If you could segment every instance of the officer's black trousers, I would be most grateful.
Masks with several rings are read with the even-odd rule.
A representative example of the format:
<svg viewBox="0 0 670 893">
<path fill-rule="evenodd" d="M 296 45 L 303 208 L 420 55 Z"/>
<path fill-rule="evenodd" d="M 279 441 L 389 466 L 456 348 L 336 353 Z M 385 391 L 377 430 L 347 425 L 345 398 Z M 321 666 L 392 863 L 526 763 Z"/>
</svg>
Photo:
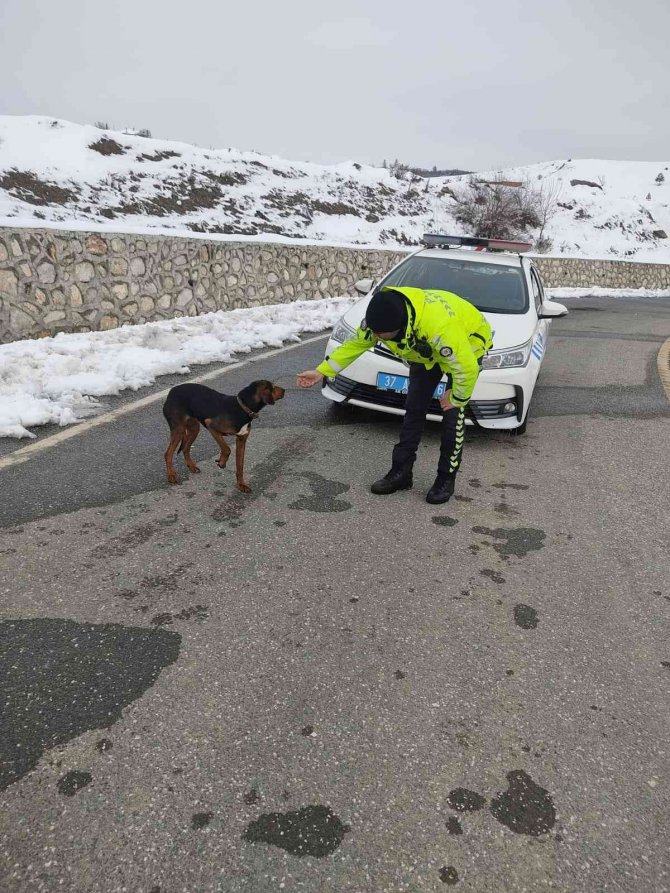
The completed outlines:
<svg viewBox="0 0 670 893">
<path fill-rule="evenodd" d="M 393 451 L 393 466 L 413 466 L 432 397 L 435 390 L 442 377 L 442 370 L 436 365 L 431 370 L 420 364 L 410 364 L 409 384 L 405 407 L 406 412 L 401 430 L 399 441 Z M 461 461 L 464 437 L 464 408 L 455 408 L 444 413 L 442 425 L 441 447 L 438 472 L 444 474 L 455 474 L 458 470 Z"/>
</svg>

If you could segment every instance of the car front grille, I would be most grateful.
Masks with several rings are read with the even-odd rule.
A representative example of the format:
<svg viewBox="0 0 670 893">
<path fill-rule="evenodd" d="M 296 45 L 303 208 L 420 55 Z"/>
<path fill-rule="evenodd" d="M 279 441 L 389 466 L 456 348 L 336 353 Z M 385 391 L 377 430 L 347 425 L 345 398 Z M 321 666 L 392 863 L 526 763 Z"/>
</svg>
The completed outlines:
<svg viewBox="0 0 670 893">
<path fill-rule="evenodd" d="M 334 379 L 327 382 L 330 388 L 348 399 L 355 399 L 376 405 L 404 410 L 406 396 L 393 391 L 381 390 L 374 386 L 359 383 L 338 374 Z M 505 403 L 512 402 L 508 399 L 501 400 L 488 400 L 470 401 L 466 407 L 466 416 L 473 421 L 509 418 L 517 415 L 516 410 L 504 412 Z M 427 413 L 440 415 L 442 411 L 438 401 L 432 399 Z"/>
</svg>

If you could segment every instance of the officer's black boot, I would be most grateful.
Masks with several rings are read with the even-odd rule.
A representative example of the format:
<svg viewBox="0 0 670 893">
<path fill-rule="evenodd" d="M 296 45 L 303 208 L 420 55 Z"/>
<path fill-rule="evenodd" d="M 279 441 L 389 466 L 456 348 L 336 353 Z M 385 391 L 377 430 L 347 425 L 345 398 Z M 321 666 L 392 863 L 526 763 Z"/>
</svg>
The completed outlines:
<svg viewBox="0 0 670 893">
<path fill-rule="evenodd" d="M 412 488 L 413 484 L 412 467 L 407 465 L 403 466 L 398 466 L 394 465 L 386 476 L 373 483 L 370 488 L 372 493 L 378 495 L 388 495 L 400 490 Z"/>
<path fill-rule="evenodd" d="M 430 489 L 426 497 L 426 501 L 431 504 L 440 504 L 445 503 L 450 499 L 454 492 L 456 474 L 447 474 L 439 472 L 438 473 L 434 483 Z"/>
</svg>

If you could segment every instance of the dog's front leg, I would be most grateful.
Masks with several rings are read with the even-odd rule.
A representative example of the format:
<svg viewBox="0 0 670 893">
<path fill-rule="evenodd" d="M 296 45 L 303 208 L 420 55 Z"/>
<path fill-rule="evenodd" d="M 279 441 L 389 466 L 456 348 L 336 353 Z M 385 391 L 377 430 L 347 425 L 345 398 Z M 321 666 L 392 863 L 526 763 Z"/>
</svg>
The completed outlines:
<svg viewBox="0 0 670 893">
<path fill-rule="evenodd" d="M 223 434 L 215 429 L 211 420 L 206 420 L 205 424 L 210 433 L 220 447 L 220 453 L 216 463 L 220 469 L 225 468 L 232 449 L 226 442 Z"/>
<path fill-rule="evenodd" d="M 237 486 L 240 491 L 244 493 L 251 493 L 251 488 L 244 480 L 244 461 L 246 444 L 249 434 L 236 437 L 236 474 Z"/>
</svg>

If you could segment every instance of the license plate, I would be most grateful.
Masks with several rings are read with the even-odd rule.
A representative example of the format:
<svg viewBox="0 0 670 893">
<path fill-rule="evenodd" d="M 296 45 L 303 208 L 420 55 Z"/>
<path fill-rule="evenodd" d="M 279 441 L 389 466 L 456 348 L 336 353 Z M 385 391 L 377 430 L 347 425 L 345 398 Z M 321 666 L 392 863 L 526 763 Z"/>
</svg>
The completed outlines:
<svg viewBox="0 0 670 893">
<path fill-rule="evenodd" d="M 377 388 L 383 390 L 388 390 L 405 395 L 408 393 L 409 377 L 405 376 L 383 373 L 378 373 L 377 378 Z M 445 395 L 447 388 L 447 382 L 439 382 L 433 396 L 435 400 Z"/>
</svg>

